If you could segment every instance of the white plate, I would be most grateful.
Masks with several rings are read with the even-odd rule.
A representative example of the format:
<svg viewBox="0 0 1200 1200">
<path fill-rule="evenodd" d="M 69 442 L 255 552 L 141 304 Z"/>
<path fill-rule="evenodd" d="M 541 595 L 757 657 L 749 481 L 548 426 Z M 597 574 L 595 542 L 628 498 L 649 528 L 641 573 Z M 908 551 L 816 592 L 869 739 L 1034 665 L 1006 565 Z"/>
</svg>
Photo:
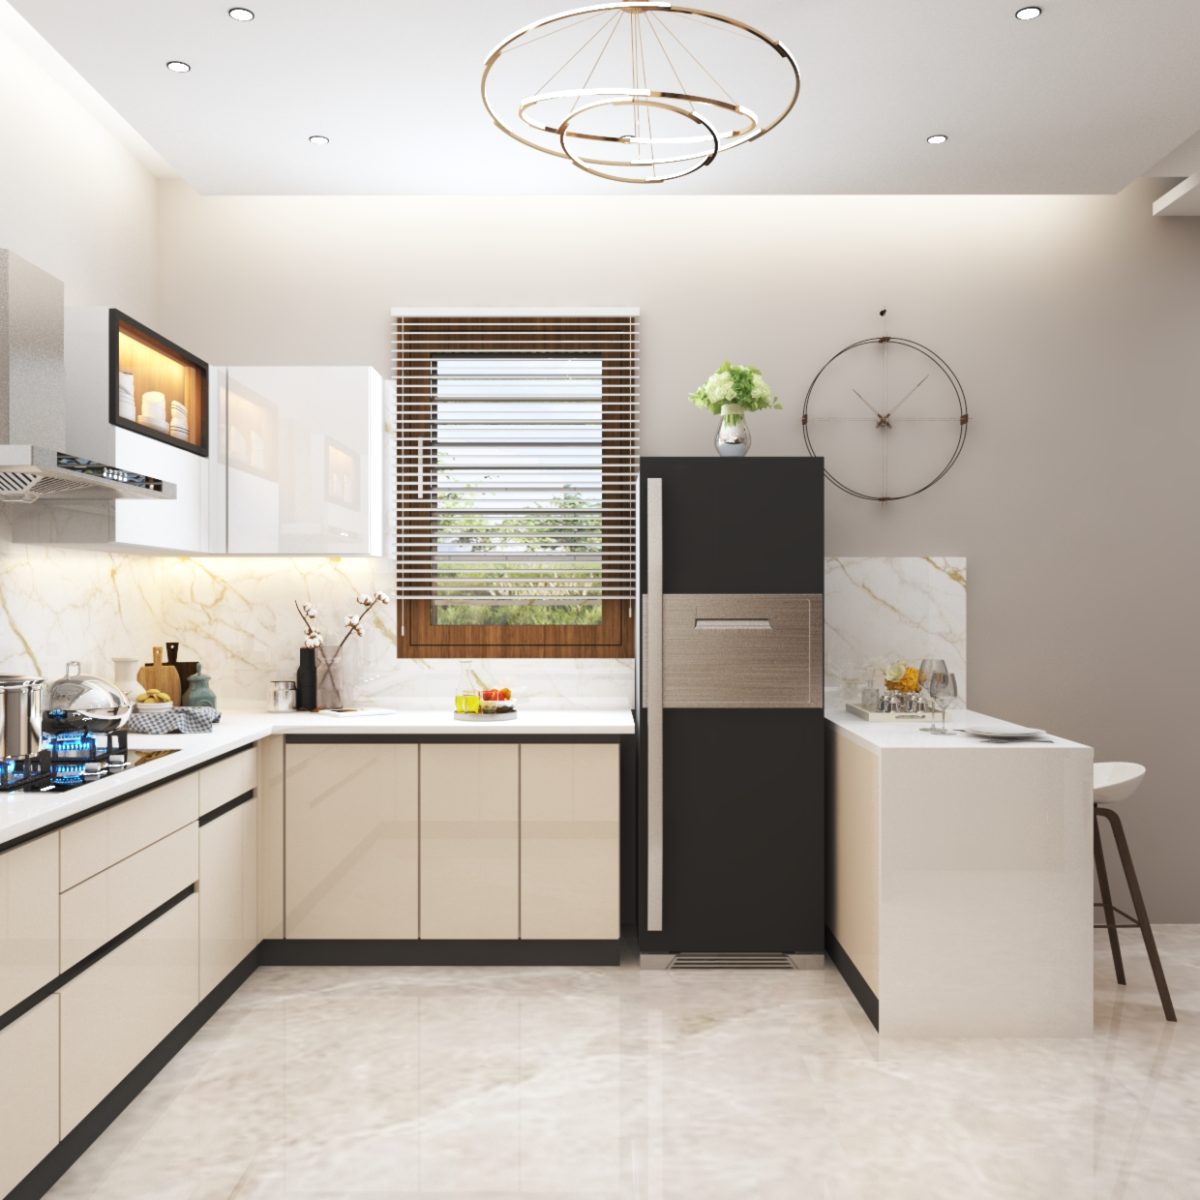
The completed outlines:
<svg viewBox="0 0 1200 1200">
<path fill-rule="evenodd" d="M 460 713 L 456 712 L 452 714 L 455 720 L 470 722 L 491 722 L 515 719 L 518 714 L 514 711 L 503 713 Z"/>
<path fill-rule="evenodd" d="M 1038 729 L 1007 726 L 981 726 L 963 730 L 973 736 L 995 741 L 1011 741 L 1040 740 L 1047 739 L 1048 735 L 1044 730 Z"/>
</svg>

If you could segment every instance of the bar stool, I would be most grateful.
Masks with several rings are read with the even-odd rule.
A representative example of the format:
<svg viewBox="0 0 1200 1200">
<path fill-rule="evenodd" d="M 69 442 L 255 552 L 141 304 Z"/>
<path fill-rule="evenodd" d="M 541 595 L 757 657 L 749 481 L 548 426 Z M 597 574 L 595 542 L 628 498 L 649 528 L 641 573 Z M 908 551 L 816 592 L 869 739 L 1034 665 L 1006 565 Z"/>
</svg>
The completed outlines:
<svg viewBox="0 0 1200 1200">
<path fill-rule="evenodd" d="M 1145 775 L 1145 767 L 1137 763 L 1109 762 L 1093 764 L 1094 825 L 1094 855 L 1101 897 L 1098 907 L 1103 909 L 1104 922 L 1093 927 L 1107 929 L 1118 985 L 1126 983 L 1117 930 L 1121 928 L 1138 928 L 1141 932 L 1166 1019 L 1176 1022 L 1176 1016 L 1121 820 L 1110 806 L 1126 800 L 1135 793 Z M 1100 816 L 1109 823 L 1119 855 L 1136 917 L 1113 906 L 1100 833 Z M 1116 915 L 1126 918 L 1127 924 L 1117 924 Z"/>
</svg>

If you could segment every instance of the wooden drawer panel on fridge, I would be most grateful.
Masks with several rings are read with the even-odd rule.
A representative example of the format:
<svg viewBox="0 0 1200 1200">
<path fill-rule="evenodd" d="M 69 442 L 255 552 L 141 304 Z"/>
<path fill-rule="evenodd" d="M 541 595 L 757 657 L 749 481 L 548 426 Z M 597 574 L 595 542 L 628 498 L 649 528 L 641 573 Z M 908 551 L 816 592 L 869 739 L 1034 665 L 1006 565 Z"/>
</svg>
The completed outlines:
<svg viewBox="0 0 1200 1200">
<path fill-rule="evenodd" d="M 198 880 L 198 830 L 194 822 L 66 891 L 61 898 L 61 955 L 60 970 L 65 971 Z"/>
<path fill-rule="evenodd" d="M 0 853 L 0 1013 L 5 1012 L 51 981 L 58 973 L 59 916 L 58 911 L 59 871 L 59 834 L 55 832 Z"/>
<path fill-rule="evenodd" d="M 60 886 L 64 891 L 184 826 L 198 817 L 199 780 L 197 772 L 166 783 L 61 829 L 61 873 Z"/>
<path fill-rule="evenodd" d="M 519 783 L 518 746 L 483 744 L 421 745 L 421 937 L 427 939 L 516 939 L 519 935 Z"/>
<path fill-rule="evenodd" d="M 204 997 L 219 983 L 254 949 L 258 941 L 257 874 L 257 800 L 251 799 L 201 826 L 199 832 L 200 878 L 199 898 L 200 970 L 200 993 Z"/>
<path fill-rule="evenodd" d="M 204 815 L 229 802 L 254 790 L 257 782 L 257 757 L 255 748 L 251 747 L 203 769 L 199 772 L 200 802 L 200 815 Z"/>
<path fill-rule="evenodd" d="M 0 1195 L 5 1195 L 47 1154 L 55 1147 L 59 1139 L 59 997 L 53 994 L 0 1032 Z"/>
<path fill-rule="evenodd" d="M 107 1095 L 198 1003 L 197 899 L 193 894 L 64 986 L 61 992 L 61 1135 L 65 1135 Z"/>
<path fill-rule="evenodd" d="M 620 783 L 618 745 L 592 744 L 568 745 L 538 744 L 521 746 L 521 938 L 525 939 L 616 939 L 620 936 L 619 837 Z"/>
<path fill-rule="evenodd" d="M 408 939 L 417 937 L 418 747 L 392 743 L 314 743 L 286 745 L 285 853 L 286 938 Z"/>
</svg>

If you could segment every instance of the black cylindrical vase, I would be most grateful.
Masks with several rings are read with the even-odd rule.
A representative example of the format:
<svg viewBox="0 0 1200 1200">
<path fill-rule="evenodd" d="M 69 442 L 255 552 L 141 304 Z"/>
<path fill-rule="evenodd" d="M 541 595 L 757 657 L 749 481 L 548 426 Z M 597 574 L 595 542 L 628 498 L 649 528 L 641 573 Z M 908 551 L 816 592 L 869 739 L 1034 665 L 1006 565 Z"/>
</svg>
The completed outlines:
<svg viewBox="0 0 1200 1200">
<path fill-rule="evenodd" d="M 298 710 L 309 711 L 317 711 L 317 677 L 315 648 L 300 648 L 299 665 L 296 678 L 297 692 L 296 706 Z"/>
</svg>

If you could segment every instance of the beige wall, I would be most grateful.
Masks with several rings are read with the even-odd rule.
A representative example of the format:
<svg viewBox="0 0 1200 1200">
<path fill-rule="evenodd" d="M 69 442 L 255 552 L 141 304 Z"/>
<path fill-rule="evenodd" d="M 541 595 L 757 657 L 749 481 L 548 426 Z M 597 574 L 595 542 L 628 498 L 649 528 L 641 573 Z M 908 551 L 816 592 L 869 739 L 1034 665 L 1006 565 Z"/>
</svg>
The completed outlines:
<svg viewBox="0 0 1200 1200">
<path fill-rule="evenodd" d="M 884 508 L 828 492 L 828 551 L 840 555 L 957 554 L 972 562 L 971 663 L 973 705 L 1092 743 L 1101 757 L 1144 760 L 1151 773 L 1128 819 L 1153 912 L 1160 920 L 1200 920 L 1200 878 L 1193 867 L 1200 817 L 1186 708 L 1200 674 L 1200 648 L 1193 621 L 1200 578 L 1193 472 L 1200 447 L 1200 286 L 1200 222 L 1151 219 L 1152 184 L 1137 184 L 1118 197 L 714 198 L 626 195 L 609 198 L 233 198 L 197 196 L 181 183 L 161 185 L 159 295 L 166 325 L 214 361 L 388 364 L 388 309 L 394 305 L 640 305 L 644 313 L 643 450 L 649 453 L 710 453 L 711 421 L 686 404 L 683 396 L 724 356 L 758 363 L 786 401 L 786 412 L 755 417 L 756 453 L 803 453 L 798 414 L 805 387 L 826 356 L 848 342 L 877 331 L 876 310 L 889 307 L 892 332 L 927 342 L 949 359 L 965 385 L 974 419 L 966 451 L 951 476 L 925 496 Z"/>
<path fill-rule="evenodd" d="M 116 305 L 145 320 L 154 320 L 154 263 L 156 236 L 156 177 L 134 156 L 108 123 L 89 110 L 80 79 L 73 80 L 51 50 L 0 0 L 0 193 L 0 247 L 10 249 L 65 282 L 67 304 Z"/>
</svg>

